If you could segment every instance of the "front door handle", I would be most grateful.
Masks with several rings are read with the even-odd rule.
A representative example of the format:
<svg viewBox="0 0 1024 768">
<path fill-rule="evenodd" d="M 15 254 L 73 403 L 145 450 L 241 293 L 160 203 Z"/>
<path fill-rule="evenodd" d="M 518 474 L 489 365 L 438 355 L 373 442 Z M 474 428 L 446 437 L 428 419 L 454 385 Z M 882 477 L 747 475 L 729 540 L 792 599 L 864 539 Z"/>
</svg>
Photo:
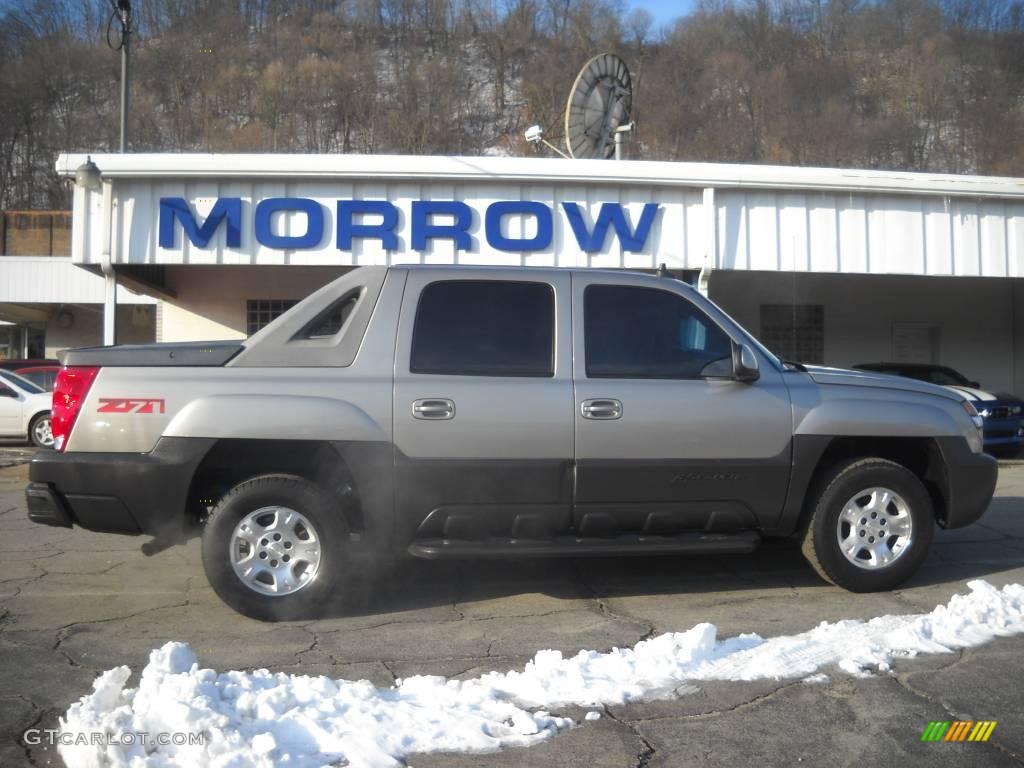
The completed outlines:
<svg viewBox="0 0 1024 768">
<path fill-rule="evenodd" d="M 621 418 L 623 411 L 622 403 L 616 399 L 601 398 L 584 400 L 581 405 L 581 411 L 583 418 L 599 420 L 612 420 Z"/>
<path fill-rule="evenodd" d="M 455 404 L 451 399 L 439 398 L 416 399 L 412 404 L 412 411 L 414 418 L 426 420 L 449 420 L 455 417 Z"/>
</svg>

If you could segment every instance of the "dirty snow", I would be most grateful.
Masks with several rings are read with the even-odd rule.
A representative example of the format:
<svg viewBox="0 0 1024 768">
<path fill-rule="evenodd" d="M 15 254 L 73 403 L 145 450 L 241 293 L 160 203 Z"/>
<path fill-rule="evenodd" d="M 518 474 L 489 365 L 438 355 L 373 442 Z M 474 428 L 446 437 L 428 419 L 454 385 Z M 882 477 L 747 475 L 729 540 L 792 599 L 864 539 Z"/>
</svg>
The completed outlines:
<svg viewBox="0 0 1024 768">
<path fill-rule="evenodd" d="M 61 721 L 62 730 L 75 738 L 58 748 L 68 768 L 91 766 L 261 768 L 283 765 L 300 768 L 338 764 L 375 768 L 396 765 L 408 754 L 430 752 L 485 752 L 537 744 L 578 723 L 549 712 L 572 705 L 593 709 L 646 698 L 665 697 L 693 691 L 695 681 L 800 678 L 818 681 L 822 667 L 862 676 L 888 671 L 892 660 L 979 645 L 995 637 L 1024 633 L 1024 587 L 1015 583 L 1000 590 L 983 581 L 971 581 L 969 595 L 958 595 L 929 613 L 823 623 L 804 633 L 767 639 L 749 633 L 719 641 L 715 626 L 706 623 L 606 652 L 584 650 L 569 658 L 554 650 L 540 650 L 522 671 L 494 672 L 462 681 L 422 675 L 399 680 L 393 688 L 378 688 L 367 682 L 271 673 L 201 669 L 190 646 L 171 642 L 152 652 L 136 688 L 126 688 L 131 672 L 125 665 L 98 676 L 93 691 L 71 707 Z M 163 732 L 203 733 L 206 745 L 145 745 L 124 735 Z M 109 734 L 102 745 L 89 744 L 91 734 Z"/>
</svg>

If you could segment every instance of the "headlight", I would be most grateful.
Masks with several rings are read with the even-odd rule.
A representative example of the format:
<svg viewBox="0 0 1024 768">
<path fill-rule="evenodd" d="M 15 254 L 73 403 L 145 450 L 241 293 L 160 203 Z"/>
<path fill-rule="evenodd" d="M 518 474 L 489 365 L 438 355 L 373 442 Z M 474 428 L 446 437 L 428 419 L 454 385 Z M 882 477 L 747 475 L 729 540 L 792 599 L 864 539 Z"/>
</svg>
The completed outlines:
<svg viewBox="0 0 1024 768">
<path fill-rule="evenodd" d="M 1011 416 L 1018 416 L 1021 412 L 1021 406 L 1012 406 L 1009 410 Z"/>
<path fill-rule="evenodd" d="M 977 431 L 977 443 L 971 442 L 972 450 L 976 453 L 980 453 L 983 448 L 983 419 L 973 404 L 970 401 L 964 400 L 961 403 L 971 420 Z"/>
<path fill-rule="evenodd" d="M 977 428 L 980 429 L 983 427 L 983 422 L 982 417 L 972 403 L 967 400 L 963 400 L 961 403 L 964 409 L 968 414 Z"/>
</svg>

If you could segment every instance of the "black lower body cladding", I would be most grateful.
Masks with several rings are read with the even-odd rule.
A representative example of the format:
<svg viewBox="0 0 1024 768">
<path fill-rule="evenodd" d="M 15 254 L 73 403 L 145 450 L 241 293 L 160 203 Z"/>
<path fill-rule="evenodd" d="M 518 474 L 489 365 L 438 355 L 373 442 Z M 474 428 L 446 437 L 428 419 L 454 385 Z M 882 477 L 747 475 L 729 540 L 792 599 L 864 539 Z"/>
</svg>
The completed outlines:
<svg viewBox="0 0 1024 768">
<path fill-rule="evenodd" d="M 998 461 L 990 455 L 972 453 L 963 438 L 938 438 L 937 443 L 942 456 L 946 474 L 946 486 L 948 492 L 945 517 L 940 521 L 945 528 L 964 527 L 977 521 L 988 508 L 994 493 L 998 475 Z"/>
<path fill-rule="evenodd" d="M 34 456 L 29 469 L 30 484 L 26 490 L 31 519 L 44 524 L 64 525 L 69 522 L 90 530 L 128 534 L 148 534 L 159 538 L 181 534 L 189 489 L 197 466 L 216 441 L 212 439 L 188 438 L 162 438 L 151 452 L 146 454 L 104 453 L 78 453 L 64 454 L 53 451 L 41 451 Z"/>
<path fill-rule="evenodd" d="M 909 468 L 921 477 L 933 494 L 937 521 L 942 528 L 955 528 L 967 526 L 978 520 L 986 511 L 993 497 L 998 473 L 998 461 L 991 456 L 972 452 L 964 438 L 959 436 L 912 439 L 917 447 L 909 452 L 906 445 L 896 445 L 900 438 L 848 438 L 812 435 L 801 435 L 794 438 L 793 471 L 783 511 L 777 524 L 765 532 L 776 537 L 790 535 L 799 527 L 805 507 L 805 499 L 822 464 L 833 464 L 842 459 L 873 456 L 892 460 Z M 847 450 L 836 457 L 831 450 L 840 443 L 847 443 Z"/>
</svg>

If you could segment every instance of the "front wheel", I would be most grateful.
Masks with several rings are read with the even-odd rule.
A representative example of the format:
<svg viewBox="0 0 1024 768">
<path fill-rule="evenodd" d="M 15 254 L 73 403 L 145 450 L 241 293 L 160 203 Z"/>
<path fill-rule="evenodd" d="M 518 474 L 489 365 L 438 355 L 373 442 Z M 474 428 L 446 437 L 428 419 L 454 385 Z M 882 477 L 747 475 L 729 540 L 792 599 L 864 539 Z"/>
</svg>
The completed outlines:
<svg viewBox="0 0 1024 768">
<path fill-rule="evenodd" d="M 51 414 L 48 412 L 36 415 L 32 420 L 29 427 L 29 436 L 30 440 L 35 447 L 43 449 L 53 447 L 54 441 L 52 430 Z"/>
<path fill-rule="evenodd" d="M 811 515 L 803 538 L 802 551 L 815 570 L 827 581 L 854 592 L 869 592 L 893 589 L 914 574 L 926 558 L 934 534 L 935 520 L 931 498 L 920 480 L 906 468 L 894 462 L 878 458 L 852 460 L 836 467 L 820 480 L 808 501 Z"/>
<path fill-rule="evenodd" d="M 313 616 L 335 592 L 345 568 L 345 555 L 348 533 L 339 503 L 318 486 L 300 477 L 289 475 L 264 475 L 242 482 L 225 495 L 209 516 L 202 537 L 203 564 L 210 584 L 224 602 L 242 614 L 265 621 L 288 620 Z"/>
</svg>

